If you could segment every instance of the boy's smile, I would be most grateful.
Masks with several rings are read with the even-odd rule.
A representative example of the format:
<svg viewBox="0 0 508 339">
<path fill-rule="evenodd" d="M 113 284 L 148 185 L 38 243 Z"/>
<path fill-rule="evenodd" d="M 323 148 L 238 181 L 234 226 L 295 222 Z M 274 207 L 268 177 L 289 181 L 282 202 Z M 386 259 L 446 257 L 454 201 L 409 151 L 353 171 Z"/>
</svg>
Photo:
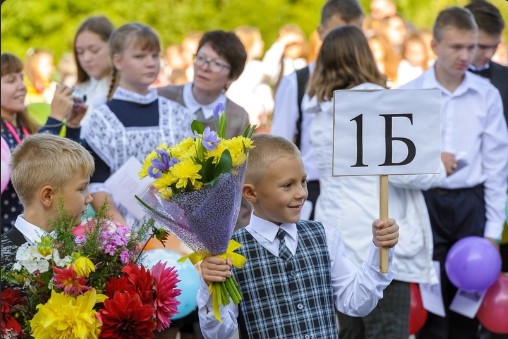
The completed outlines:
<svg viewBox="0 0 508 339">
<path fill-rule="evenodd" d="M 299 220 L 301 211 L 308 194 L 307 187 L 306 175 L 301 158 L 293 155 L 285 155 L 274 160 L 266 169 L 260 182 L 253 186 L 253 191 L 254 197 L 252 202 L 254 210 L 254 214 L 259 217 L 279 225 L 283 223 L 294 223 Z"/>
</svg>

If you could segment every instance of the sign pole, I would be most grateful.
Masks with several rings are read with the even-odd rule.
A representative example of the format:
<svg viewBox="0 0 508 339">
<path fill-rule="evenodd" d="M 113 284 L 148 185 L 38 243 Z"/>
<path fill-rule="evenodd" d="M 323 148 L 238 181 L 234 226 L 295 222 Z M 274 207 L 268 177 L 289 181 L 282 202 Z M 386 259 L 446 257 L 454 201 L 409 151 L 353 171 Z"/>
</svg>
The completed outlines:
<svg viewBox="0 0 508 339">
<path fill-rule="evenodd" d="M 388 220 L 388 175 L 381 175 L 380 178 L 380 219 L 384 221 Z M 380 273 L 388 273 L 388 247 L 380 247 Z"/>
</svg>

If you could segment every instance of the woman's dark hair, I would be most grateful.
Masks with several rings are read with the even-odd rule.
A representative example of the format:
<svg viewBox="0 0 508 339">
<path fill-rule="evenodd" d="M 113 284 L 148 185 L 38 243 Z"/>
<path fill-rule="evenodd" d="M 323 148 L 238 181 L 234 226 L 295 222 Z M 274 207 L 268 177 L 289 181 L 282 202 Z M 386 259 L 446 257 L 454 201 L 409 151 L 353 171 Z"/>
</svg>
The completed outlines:
<svg viewBox="0 0 508 339">
<path fill-rule="evenodd" d="M 198 52 L 205 44 L 210 44 L 211 48 L 220 56 L 226 60 L 230 66 L 229 79 L 235 80 L 240 76 L 244 69 L 247 58 L 247 54 L 244 46 L 241 41 L 234 32 L 230 32 L 218 30 L 206 32 L 202 37 L 197 48 Z"/>
</svg>

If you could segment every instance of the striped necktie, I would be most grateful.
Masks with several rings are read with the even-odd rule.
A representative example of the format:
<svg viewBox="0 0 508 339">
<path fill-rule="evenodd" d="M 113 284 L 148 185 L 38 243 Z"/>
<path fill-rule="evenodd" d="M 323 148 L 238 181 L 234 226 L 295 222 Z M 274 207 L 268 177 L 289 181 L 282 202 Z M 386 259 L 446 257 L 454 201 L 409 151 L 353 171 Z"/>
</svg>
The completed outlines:
<svg viewBox="0 0 508 339">
<path fill-rule="evenodd" d="M 288 247 L 286 246 L 285 242 L 285 238 L 286 232 L 281 228 L 280 227 L 277 233 L 277 237 L 279 240 L 279 257 L 285 261 L 292 257 L 292 254 Z"/>
</svg>

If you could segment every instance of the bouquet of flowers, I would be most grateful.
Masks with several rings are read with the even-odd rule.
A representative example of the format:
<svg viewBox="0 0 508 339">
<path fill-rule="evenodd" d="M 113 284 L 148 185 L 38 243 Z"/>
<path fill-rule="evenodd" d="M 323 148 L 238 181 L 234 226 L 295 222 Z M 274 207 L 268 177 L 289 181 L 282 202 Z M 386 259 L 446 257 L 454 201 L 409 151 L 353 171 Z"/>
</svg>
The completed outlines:
<svg viewBox="0 0 508 339">
<path fill-rule="evenodd" d="M 231 258 L 235 267 L 242 267 L 245 262 L 245 257 L 233 252 L 241 245 L 231 239 L 240 207 L 244 172 L 249 149 L 253 148 L 251 139 L 255 126 L 247 126 L 242 135 L 229 139 L 225 138 L 227 123 L 223 105 L 219 104 L 214 110 L 217 123 L 217 133 L 196 120 L 192 123 L 193 137 L 188 138 L 173 146 L 161 144 L 146 157 L 140 175 L 141 179 L 149 176 L 155 179 L 152 186 L 142 198 L 138 199 L 149 215 L 187 244 L 194 252 L 180 260 L 189 258 L 194 265 L 208 255 L 221 255 L 225 258 Z M 225 283 L 210 285 L 215 316 L 220 322 L 219 306 L 229 304 L 231 298 L 237 305 L 242 298 L 236 281 L 232 278 L 228 278 Z"/>
<path fill-rule="evenodd" d="M 140 243 L 153 226 L 153 219 L 143 224 L 138 232 L 105 218 L 105 204 L 93 219 L 86 220 L 77 226 L 67 214 L 60 203 L 58 218 L 50 223 L 54 231 L 34 245 L 27 243 L 20 246 L 16 253 L 16 261 L 9 271 L 2 267 L 2 282 L 10 287 L 2 289 L 2 339 L 28 336 L 36 338 L 154 338 L 154 331 L 162 331 L 170 326 L 169 318 L 177 313 L 177 297 L 181 291 L 175 288 L 178 281 L 175 269 L 160 262 L 149 269 L 137 264 L 142 247 Z"/>
</svg>

